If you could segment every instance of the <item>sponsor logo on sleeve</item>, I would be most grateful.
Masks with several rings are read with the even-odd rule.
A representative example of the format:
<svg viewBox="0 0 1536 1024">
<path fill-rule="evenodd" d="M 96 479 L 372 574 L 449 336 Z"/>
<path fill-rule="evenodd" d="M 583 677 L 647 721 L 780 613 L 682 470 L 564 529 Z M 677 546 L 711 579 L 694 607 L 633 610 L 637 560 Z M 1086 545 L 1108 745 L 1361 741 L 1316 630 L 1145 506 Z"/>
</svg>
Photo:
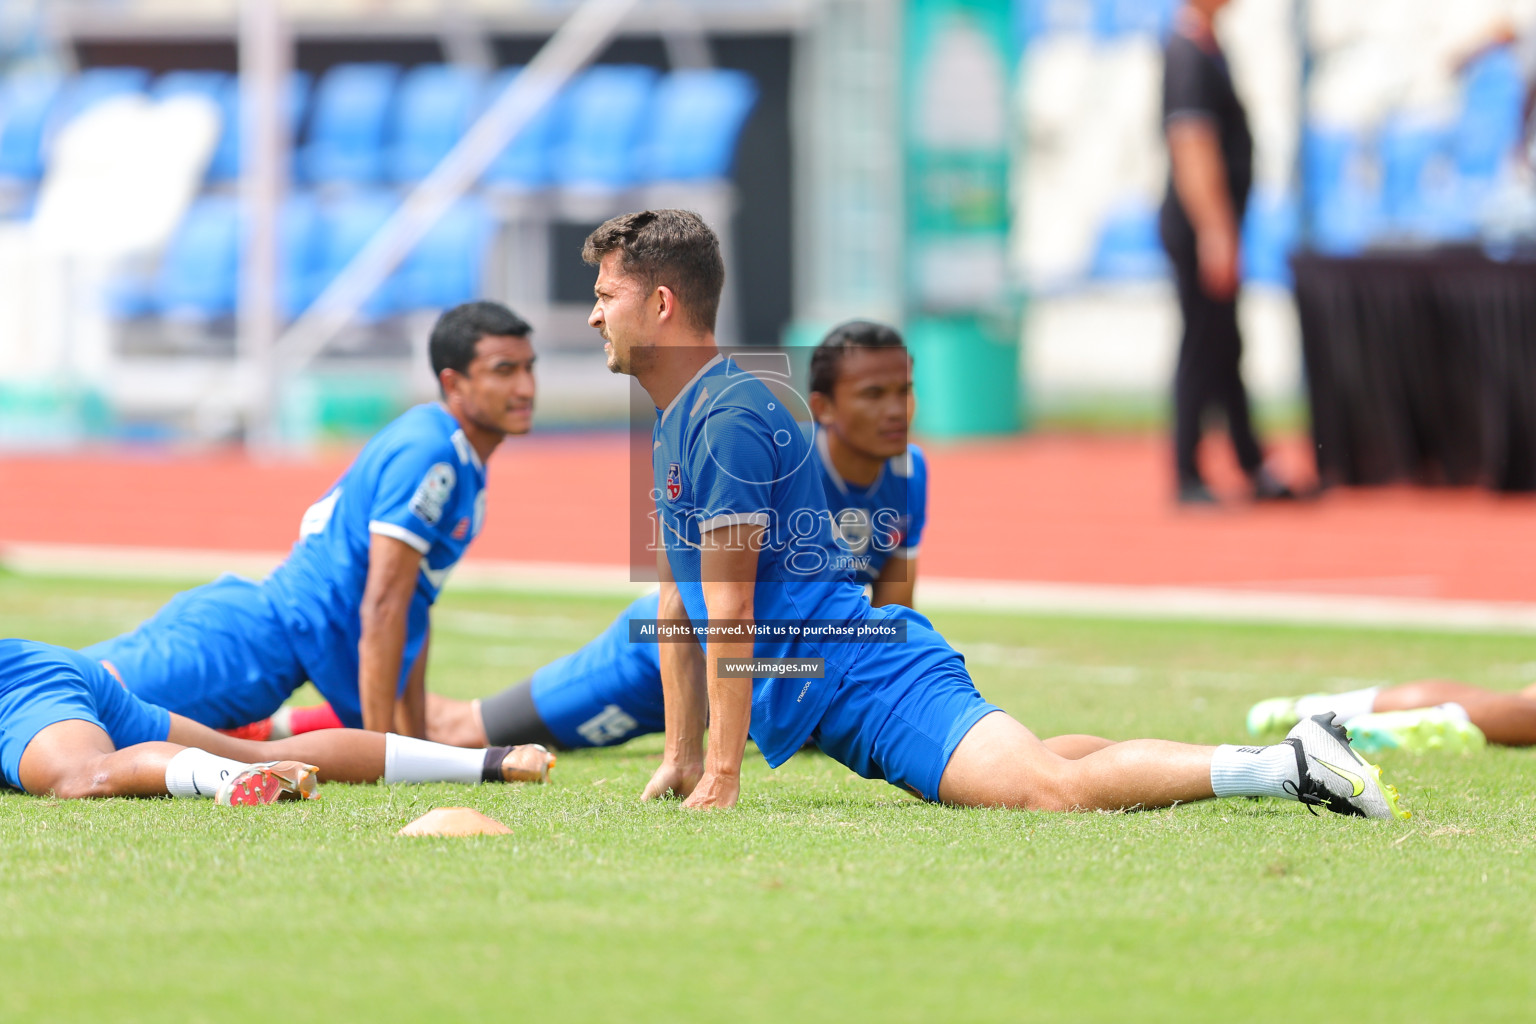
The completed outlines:
<svg viewBox="0 0 1536 1024">
<path fill-rule="evenodd" d="M 666 480 L 666 493 L 669 501 L 676 501 L 681 494 L 682 486 L 680 464 L 672 461 L 668 466 Z"/>
<path fill-rule="evenodd" d="M 342 493 L 342 488 L 338 487 L 327 496 L 307 509 L 302 518 L 299 534 L 301 539 L 324 532 L 333 516 L 336 505 Z"/>
<path fill-rule="evenodd" d="M 430 468 L 415 492 L 409 504 L 410 511 L 421 520 L 429 525 L 436 525 L 442 517 L 444 509 L 456 482 L 456 471 L 450 463 L 437 463 Z"/>
<path fill-rule="evenodd" d="M 456 524 L 451 534 L 452 538 L 456 540 L 463 540 L 467 537 L 470 525 L 470 521 L 469 517 L 461 517 Z"/>
</svg>

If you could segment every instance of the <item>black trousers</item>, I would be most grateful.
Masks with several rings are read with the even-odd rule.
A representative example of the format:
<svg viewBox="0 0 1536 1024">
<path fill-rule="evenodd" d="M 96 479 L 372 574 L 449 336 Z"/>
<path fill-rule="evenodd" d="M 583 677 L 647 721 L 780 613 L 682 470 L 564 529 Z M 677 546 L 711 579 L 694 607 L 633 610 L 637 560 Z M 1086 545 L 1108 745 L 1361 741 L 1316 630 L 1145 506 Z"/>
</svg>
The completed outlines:
<svg viewBox="0 0 1536 1024">
<path fill-rule="evenodd" d="M 1163 242 L 1174 268 L 1183 324 L 1183 330 L 1174 383 L 1174 453 L 1179 484 L 1184 485 L 1201 481 L 1196 455 L 1205 414 L 1213 408 L 1223 413 L 1240 466 L 1251 478 L 1259 471 L 1264 457 L 1252 427 L 1247 393 L 1239 372 L 1242 346 L 1237 319 L 1236 302 L 1213 299 L 1205 293 L 1200 283 L 1196 245 L 1192 234 L 1164 229 Z"/>
</svg>

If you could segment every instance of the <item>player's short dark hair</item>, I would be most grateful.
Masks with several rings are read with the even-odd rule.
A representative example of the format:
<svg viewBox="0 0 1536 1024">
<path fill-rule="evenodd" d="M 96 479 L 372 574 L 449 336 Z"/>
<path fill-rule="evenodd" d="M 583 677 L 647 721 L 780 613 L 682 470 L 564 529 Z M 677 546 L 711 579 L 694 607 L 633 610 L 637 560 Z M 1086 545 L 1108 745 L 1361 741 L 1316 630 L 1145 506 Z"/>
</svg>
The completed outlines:
<svg viewBox="0 0 1536 1024">
<path fill-rule="evenodd" d="M 586 238 L 581 256 L 588 264 L 597 265 L 611 252 L 622 253 L 620 264 L 625 274 L 644 280 L 649 291 L 664 284 L 680 298 L 687 321 L 697 330 L 713 332 L 726 273 L 718 237 L 699 215 L 688 210 L 662 209 L 617 215 L 600 225 Z"/>
<path fill-rule="evenodd" d="M 904 348 L 904 342 L 899 332 L 891 326 L 873 321 L 853 320 L 842 324 L 832 329 L 813 351 L 810 364 L 810 391 L 829 396 L 833 394 L 845 358 L 850 348 L 875 349 Z"/>
<path fill-rule="evenodd" d="M 526 337 L 533 332 L 531 326 L 506 306 L 492 301 L 476 301 L 455 306 L 441 314 L 430 333 L 429 356 L 434 376 L 439 379 L 444 368 L 467 374 L 470 362 L 475 358 L 477 344 L 481 338 L 488 336 Z"/>
</svg>

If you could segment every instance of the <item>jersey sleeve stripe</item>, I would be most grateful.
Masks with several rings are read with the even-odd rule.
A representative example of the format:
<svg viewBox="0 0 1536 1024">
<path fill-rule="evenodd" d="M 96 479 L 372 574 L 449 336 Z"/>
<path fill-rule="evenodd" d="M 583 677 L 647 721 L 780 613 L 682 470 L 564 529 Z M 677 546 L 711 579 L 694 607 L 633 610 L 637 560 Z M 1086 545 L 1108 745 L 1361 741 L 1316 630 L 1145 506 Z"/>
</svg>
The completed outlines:
<svg viewBox="0 0 1536 1024">
<path fill-rule="evenodd" d="M 404 528 L 391 523 L 376 520 L 369 522 L 369 532 L 392 538 L 405 543 L 424 555 L 430 551 L 432 545 L 430 541 Z"/>
<path fill-rule="evenodd" d="M 1210 110 L 1202 107 L 1181 107 L 1168 111 L 1165 115 L 1163 120 L 1166 127 L 1177 122 L 1192 121 L 1204 122 L 1214 126 L 1215 118 Z"/>
<path fill-rule="evenodd" d="M 706 533 L 721 527 L 742 524 L 760 525 L 766 528 L 769 524 L 769 516 L 761 511 L 752 513 L 737 513 L 717 515 L 701 522 L 699 527 L 700 533 Z"/>
</svg>

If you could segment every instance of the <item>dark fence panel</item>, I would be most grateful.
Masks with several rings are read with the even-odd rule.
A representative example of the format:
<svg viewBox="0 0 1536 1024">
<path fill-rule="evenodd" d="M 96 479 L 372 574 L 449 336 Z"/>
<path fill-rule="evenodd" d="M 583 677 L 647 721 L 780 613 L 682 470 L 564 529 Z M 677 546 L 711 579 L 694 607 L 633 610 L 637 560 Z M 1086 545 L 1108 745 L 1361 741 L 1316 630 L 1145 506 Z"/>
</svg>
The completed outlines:
<svg viewBox="0 0 1536 1024">
<path fill-rule="evenodd" d="M 1365 485 L 1410 481 L 1425 485 L 1482 485 L 1503 491 L 1536 491 L 1536 262 L 1496 262 L 1474 249 L 1447 249 L 1416 253 L 1396 253 L 1344 259 L 1302 253 L 1292 259 L 1319 474 L 1326 484 Z"/>
</svg>

